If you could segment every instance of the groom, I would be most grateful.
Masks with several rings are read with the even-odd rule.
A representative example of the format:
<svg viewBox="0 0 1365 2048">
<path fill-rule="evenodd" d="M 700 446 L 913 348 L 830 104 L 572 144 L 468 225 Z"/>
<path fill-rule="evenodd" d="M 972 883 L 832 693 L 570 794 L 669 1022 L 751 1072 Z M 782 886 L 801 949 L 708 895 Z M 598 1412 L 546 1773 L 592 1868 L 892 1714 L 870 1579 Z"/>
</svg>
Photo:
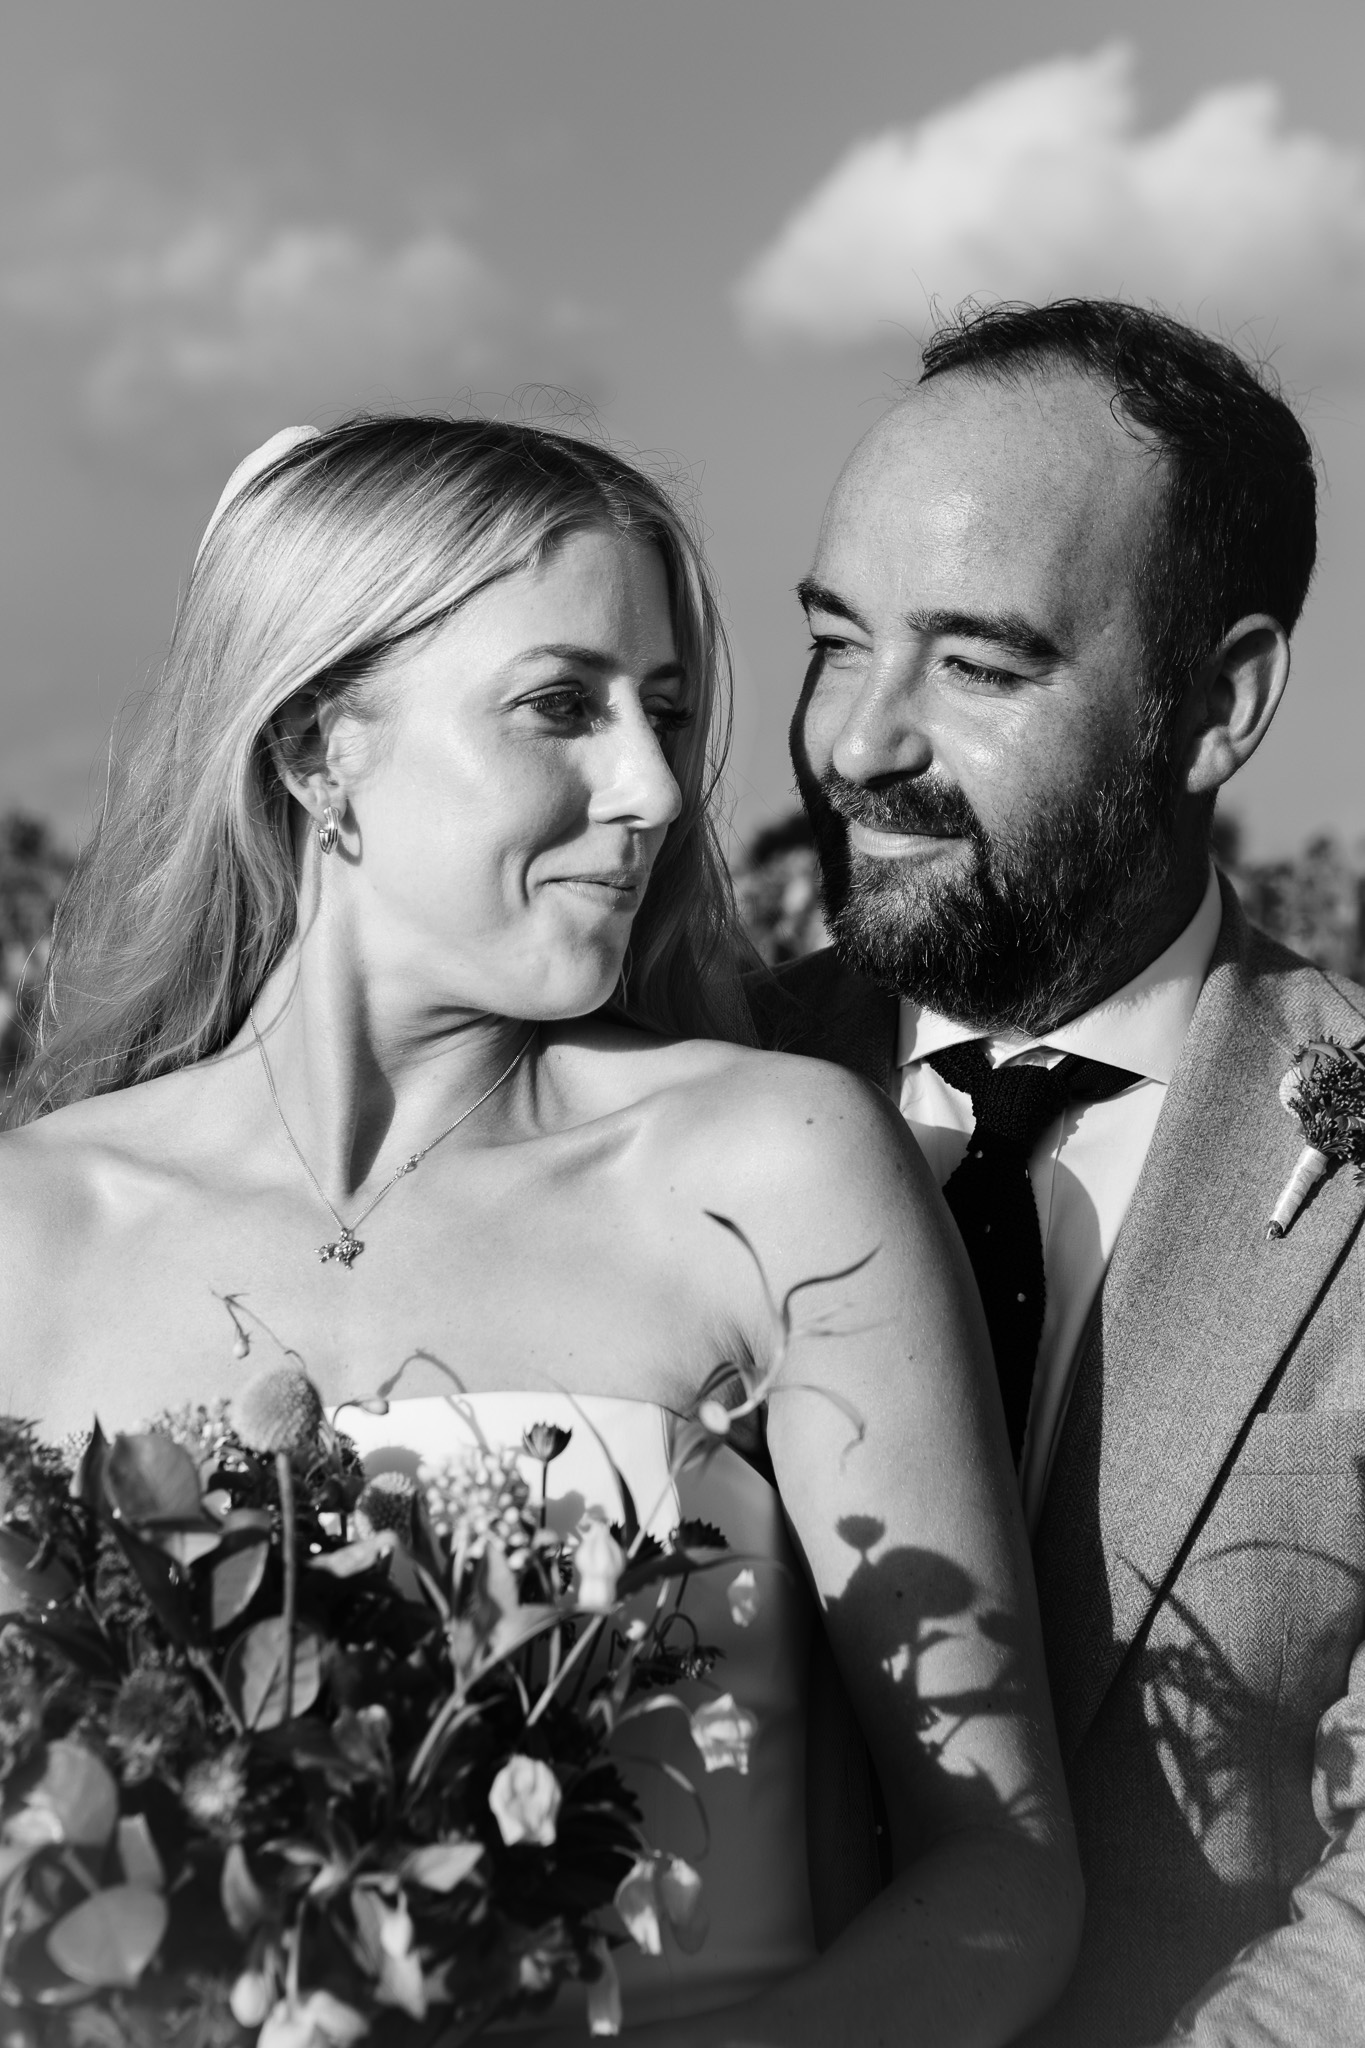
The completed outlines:
<svg viewBox="0 0 1365 2048">
<path fill-rule="evenodd" d="M 1280 701 L 1314 556 L 1314 475 L 1308 441 L 1289 409 L 1234 352 L 1158 315 L 1101 301 L 970 313 L 933 338 L 919 384 L 867 435 L 836 484 L 803 596 L 815 649 L 791 732 L 796 771 L 820 852 L 832 949 L 795 963 L 761 1003 L 768 1042 L 848 1063 L 891 1092 L 944 1187 L 981 1283 L 1033 1547 L 1053 1692 L 1089 1891 L 1083 1954 L 1072 1987 L 1028 2042 L 1079 2048 L 1158 2041 L 1332 2048 L 1365 2038 L 1365 1256 L 1365 1192 L 1345 1168 L 1327 1177 L 1277 1242 L 1265 1226 L 1305 1141 L 1280 1085 L 1302 1046 L 1365 1037 L 1365 989 L 1323 973 L 1250 928 L 1209 860 L 1214 797 L 1262 741 Z"/>
</svg>

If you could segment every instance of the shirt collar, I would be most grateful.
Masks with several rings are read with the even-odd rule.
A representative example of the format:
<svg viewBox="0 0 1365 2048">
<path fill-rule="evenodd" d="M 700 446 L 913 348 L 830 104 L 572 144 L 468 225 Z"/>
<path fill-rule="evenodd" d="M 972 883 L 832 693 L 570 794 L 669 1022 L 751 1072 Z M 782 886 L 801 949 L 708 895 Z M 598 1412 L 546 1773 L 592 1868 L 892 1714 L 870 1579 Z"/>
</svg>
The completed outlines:
<svg viewBox="0 0 1365 2048">
<path fill-rule="evenodd" d="M 1082 1015 L 1041 1037 L 1003 1031 L 984 1040 L 994 1065 L 1037 1047 L 1082 1055 L 1168 1085 L 1172 1079 L 1218 937 L 1223 911 L 1217 875 L 1211 866 L 1207 886 L 1197 913 L 1171 945 L 1127 984 Z M 904 999 L 900 1002 L 897 1066 L 916 1063 L 947 1047 L 982 1038 L 980 1031 Z"/>
</svg>

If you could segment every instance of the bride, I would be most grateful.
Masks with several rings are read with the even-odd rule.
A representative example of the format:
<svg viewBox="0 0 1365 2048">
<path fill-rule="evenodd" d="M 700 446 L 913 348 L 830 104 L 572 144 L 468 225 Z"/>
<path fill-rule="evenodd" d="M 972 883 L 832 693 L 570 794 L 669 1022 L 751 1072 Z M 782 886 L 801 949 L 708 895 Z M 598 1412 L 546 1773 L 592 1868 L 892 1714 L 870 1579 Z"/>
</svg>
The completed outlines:
<svg viewBox="0 0 1365 2048">
<path fill-rule="evenodd" d="M 654 1458 L 721 1360 L 765 1370 L 775 1341 L 756 1267 L 716 1213 L 744 1229 L 776 1291 L 875 1254 L 854 1277 L 807 1298 L 824 1334 L 797 1343 L 767 1405 L 766 1453 L 717 1461 L 733 1519 L 776 1560 L 793 1547 L 801 1569 L 730 1650 L 725 1687 L 759 1697 L 762 1726 L 750 1775 L 708 1778 L 710 1938 L 698 1955 L 643 1961 L 626 1988 L 626 2028 L 643 2044 L 1004 2043 L 1058 1995 L 1078 1939 L 1079 1882 L 1045 1686 L 1026 1552 L 981 1316 L 945 1211 L 891 1106 L 840 1070 L 731 1043 L 741 1010 L 726 890 L 708 816 L 724 677 L 723 637 L 699 550 L 661 491 L 604 449 L 527 426 L 393 417 L 280 435 L 235 475 L 201 548 L 162 679 L 57 922 L 39 1043 L 12 1099 L 0 1151 L 0 1317 L 8 1339 L 4 1405 L 55 1436 L 100 1420 L 126 1428 L 166 1405 L 220 1397 L 280 1340 L 298 1350 L 331 1405 L 371 1397 L 407 1361 L 387 1416 L 360 1418 L 379 1458 L 434 1447 L 471 1422 L 514 1440 L 571 1395 L 588 1407 L 629 1477 Z M 802 1661 L 809 1615 L 824 1627 L 874 1758 L 889 1818 L 894 1880 L 823 1954 L 814 1950 L 803 1829 Z"/>
</svg>

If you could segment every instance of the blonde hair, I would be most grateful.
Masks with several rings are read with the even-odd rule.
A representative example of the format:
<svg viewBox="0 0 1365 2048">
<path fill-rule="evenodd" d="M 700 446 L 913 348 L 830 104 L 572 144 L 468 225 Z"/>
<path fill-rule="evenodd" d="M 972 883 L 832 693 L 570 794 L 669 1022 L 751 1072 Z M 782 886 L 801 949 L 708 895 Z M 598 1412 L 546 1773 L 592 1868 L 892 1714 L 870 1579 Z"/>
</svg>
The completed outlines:
<svg viewBox="0 0 1365 2048">
<path fill-rule="evenodd" d="M 738 969 L 745 952 L 709 809 L 729 735 L 730 675 L 725 637 L 704 557 L 684 518 L 656 483 L 604 447 L 531 425 L 431 417 L 358 418 L 300 443 L 252 480 L 224 510 L 195 563 L 160 680 L 147 696 L 118 784 L 58 911 L 33 1050 L 7 1106 L 4 1122 L 17 1125 L 65 1103 L 129 1085 L 213 1055 L 230 1041 L 297 928 L 297 879 L 293 804 L 275 764 L 281 715 L 293 701 L 334 699 L 362 718 L 380 715 L 372 672 L 397 644 L 446 618 L 487 584 L 541 561 L 571 533 L 605 525 L 652 543 L 662 557 L 694 721 L 668 743 L 683 806 L 664 843 L 632 932 L 627 1015 L 669 1035 L 744 1036 Z"/>
</svg>

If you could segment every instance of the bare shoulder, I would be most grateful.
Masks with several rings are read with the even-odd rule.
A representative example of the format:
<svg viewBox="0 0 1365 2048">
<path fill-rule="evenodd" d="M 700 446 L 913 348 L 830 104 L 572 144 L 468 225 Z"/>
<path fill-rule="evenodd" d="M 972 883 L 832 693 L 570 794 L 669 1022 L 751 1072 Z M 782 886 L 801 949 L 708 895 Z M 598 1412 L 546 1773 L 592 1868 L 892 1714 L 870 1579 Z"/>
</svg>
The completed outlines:
<svg viewBox="0 0 1365 2048">
<path fill-rule="evenodd" d="M 630 1106 L 669 1144 L 699 1149 L 714 1163 L 763 1151 L 777 1169 L 799 1170 L 803 1162 L 817 1159 L 826 1173 L 842 1165 L 862 1175 L 884 1169 L 895 1171 L 917 1153 L 893 1104 L 867 1081 L 845 1068 L 823 1060 L 707 1039 L 662 1039 L 622 1028 L 595 1026 L 559 1048 L 586 1078 L 584 1107 L 599 1111 Z"/>
<path fill-rule="evenodd" d="M 100 1125 L 107 1120 L 91 1113 L 93 1105 L 81 1103 L 54 1112 L 33 1123 L 0 1133 L 0 1233 L 9 1253 L 3 1264 L 11 1269 L 28 1241 L 49 1241 L 54 1229 L 70 1222 L 89 1189 L 100 1150 Z"/>
<path fill-rule="evenodd" d="M 762 1256 L 770 1278 L 786 1285 L 808 1273 L 842 1267 L 879 1244 L 901 1243 L 915 1262 L 941 1257 L 942 1204 L 926 1164 L 892 1101 L 857 1075 L 824 1061 L 718 1041 L 659 1041 L 619 1047 L 626 1059 L 602 1058 L 603 1086 L 629 1089 L 634 1177 L 640 1202 L 659 1218 L 663 1240 L 689 1246 L 689 1256 L 709 1264 L 714 1254 L 714 1228 L 704 1217 L 722 1215 L 740 1225 Z"/>
<path fill-rule="evenodd" d="M 679 1082 L 677 1107 L 713 1154 L 762 1148 L 781 1171 L 800 1171 L 805 1161 L 818 1162 L 821 1172 L 857 1175 L 899 1174 L 907 1160 L 920 1157 L 895 1106 L 879 1089 L 847 1068 L 815 1057 L 692 1041 L 687 1047 L 693 1070 Z"/>
<path fill-rule="evenodd" d="M 635 1186 L 642 1210 L 654 1217 L 670 1257 L 687 1262 L 722 1331 L 732 1330 L 756 1360 L 771 1357 L 774 1327 L 766 1301 L 800 1294 L 812 1318 L 834 1315 L 841 1340 L 821 1349 L 821 1383 L 840 1387 L 870 1424 L 890 1401 L 902 1416 L 924 1417 L 931 1387 L 983 1381 L 970 1275 L 939 1190 L 895 1104 L 861 1077 L 826 1061 L 708 1042 L 686 1042 L 661 1051 L 658 1089 L 642 1101 L 636 1125 Z M 716 1224 L 736 1228 L 747 1246 L 726 1243 Z M 755 1258 L 767 1293 L 755 1285 Z"/>
<path fill-rule="evenodd" d="M 3 1274 L 22 1271 L 25 1251 L 40 1261 L 37 1271 L 51 1274 L 52 1265 L 93 1230 L 101 1207 L 131 1180 L 173 1166 L 194 1120 L 188 1113 L 197 1090 L 192 1075 L 174 1074 L 124 1090 L 70 1104 L 34 1122 L 0 1134 L 0 1240 L 8 1249 L 0 1265 L 0 1288 L 7 1286 Z"/>
<path fill-rule="evenodd" d="M 696 1063 L 696 1070 L 678 1089 L 676 1110 L 712 1157 L 763 1153 L 775 1171 L 800 1174 L 809 1169 L 838 1177 L 898 1176 L 918 1154 L 894 1105 L 865 1079 L 838 1065 L 815 1058 L 735 1047 L 707 1048 Z"/>
<path fill-rule="evenodd" d="M 99 1122 L 81 1105 L 55 1112 L 34 1123 L 0 1134 L 0 1324 L 6 1335 L 0 1359 L 0 1408 L 30 1414 L 44 1412 L 40 1393 L 47 1362 L 64 1351 L 61 1336 L 73 1288 L 78 1288 L 87 1248 L 98 1230 L 99 1149 L 92 1130 Z"/>
</svg>

